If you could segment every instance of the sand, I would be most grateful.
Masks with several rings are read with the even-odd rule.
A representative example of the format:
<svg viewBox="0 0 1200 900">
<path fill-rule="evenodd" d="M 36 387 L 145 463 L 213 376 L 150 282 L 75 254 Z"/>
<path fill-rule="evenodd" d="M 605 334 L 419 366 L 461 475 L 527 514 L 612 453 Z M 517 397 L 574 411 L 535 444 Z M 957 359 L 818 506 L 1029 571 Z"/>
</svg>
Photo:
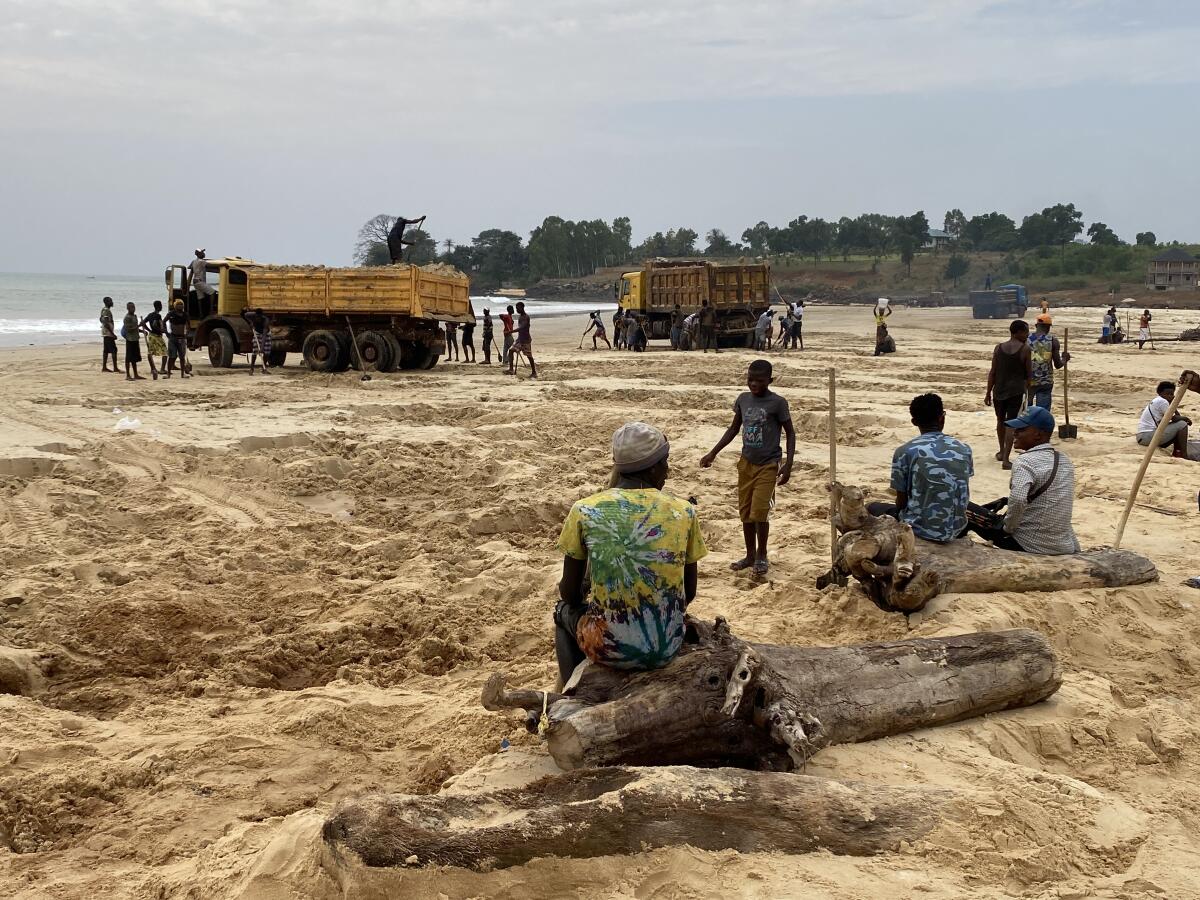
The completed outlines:
<svg viewBox="0 0 1200 900">
<path fill-rule="evenodd" d="M 534 322 L 542 380 L 512 379 L 484 366 L 444 365 L 429 373 L 312 375 L 293 364 L 269 378 L 196 364 L 196 379 L 132 383 L 98 372 L 99 347 L 14 350 L 0 356 L 0 744 L 0 895 L 26 897 L 710 897 L 1200 897 L 1199 593 L 1181 582 L 1200 571 L 1199 464 L 1159 458 L 1151 466 L 1124 543 L 1158 562 L 1162 582 L 1128 589 L 942 597 L 910 620 L 880 612 L 852 589 L 811 587 L 826 561 L 826 368 L 839 368 L 840 476 L 884 497 L 892 448 L 912 435 L 905 406 L 915 391 L 938 390 L 950 409 L 948 429 L 975 447 L 977 500 L 1003 495 L 1008 480 L 994 460 L 993 414 L 982 406 L 987 358 L 1007 323 L 970 320 L 967 310 L 898 311 L 889 322 L 901 352 L 874 360 L 868 311 L 810 307 L 806 351 L 778 358 L 776 388 L 791 401 L 800 439 L 794 482 L 780 495 L 769 582 L 728 572 L 741 544 L 733 496 L 735 449 L 704 471 L 696 463 L 725 427 L 750 354 L 593 353 L 576 347 L 584 316 Z M 831 644 L 1026 626 L 1048 635 L 1067 673 L 1061 693 L 1043 706 L 820 753 L 810 774 L 978 791 L 979 819 L 972 828 L 872 859 L 659 849 L 630 858 L 551 860 L 485 875 L 452 870 L 368 872 L 338 863 L 320 848 L 319 824 L 338 799 L 371 789 L 418 792 L 520 783 L 554 768 L 517 720 L 483 711 L 478 691 L 494 670 L 525 686 L 553 684 L 550 615 L 560 563 L 553 544 L 569 503 L 604 482 L 610 432 L 633 417 L 664 426 L 673 444 L 671 491 L 697 497 L 711 556 L 702 564 L 697 616 L 726 615 L 742 636 L 779 643 Z M 1195 363 L 1195 345 L 1164 345 L 1157 352 L 1094 345 L 1098 310 L 1063 310 L 1055 322 L 1075 332 L 1072 406 L 1081 439 L 1064 445 L 1077 466 L 1076 528 L 1085 547 L 1108 543 L 1141 454 L 1129 434 L 1156 381 Z M 1162 312 L 1154 323 L 1165 334 L 1195 324 L 1190 314 Z M 113 430 L 124 416 L 140 420 L 136 431 Z"/>
</svg>

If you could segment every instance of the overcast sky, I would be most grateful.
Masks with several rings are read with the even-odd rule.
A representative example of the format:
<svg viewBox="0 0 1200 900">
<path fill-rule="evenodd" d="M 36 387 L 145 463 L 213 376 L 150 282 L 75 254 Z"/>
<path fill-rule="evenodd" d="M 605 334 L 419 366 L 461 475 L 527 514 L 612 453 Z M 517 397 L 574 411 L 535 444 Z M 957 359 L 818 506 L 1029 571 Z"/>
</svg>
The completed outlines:
<svg viewBox="0 0 1200 900">
<path fill-rule="evenodd" d="M 423 215 L 435 237 L 467 241 L 484 227 L 508 227 L 524 236 L 548 214 L 577 218 L 632 217 L 635 240 L 665 227 L 722 228 L 735 237 L 760 218 L 780 225 L 794 217 L 925 210 L 934 226 L 951 206 L 972 214 L 997 209 L 1016 218 L 1056 202 L 1076 202 L 1088 221 L 1104 220 L 1126 240 L 1149 228 L 1162 239 L 1200 240 L 1199 4 L 1188 0 L 923 0 L 241 0 L 0 0 L 0 271 L 154 274 L 202 244 L 211 252 L 279 262 L 348 264 L 358 225 L 376 213 Z"/>
</svg>

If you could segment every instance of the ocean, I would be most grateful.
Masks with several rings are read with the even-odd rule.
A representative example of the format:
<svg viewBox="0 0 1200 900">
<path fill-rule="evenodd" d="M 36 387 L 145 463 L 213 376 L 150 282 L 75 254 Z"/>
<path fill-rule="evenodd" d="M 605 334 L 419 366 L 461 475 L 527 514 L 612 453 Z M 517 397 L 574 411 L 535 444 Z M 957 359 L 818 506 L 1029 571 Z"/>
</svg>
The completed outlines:
<svg viewBox="0 0 1200 900">
<path fill-rule="evenodd" d="M 125 302 L 133 301 L 142 315 L 149 311 L 155 299 L 165 299 L 166 290 L 163 276 L 106 276 L 0 273 L 0 348 L 83 342 L 99 342 L 100 335 L 98 318 L 103 296 L 112 296 L 118 317 L 123 314 Z M 563 301 L 548 301 L 526 298 L 524 302 L 532 317 L 580 313 L 593 310 L 611 311 L 616 308 L 614 303 L 582 303 Z M 515 299 L 504 297 L 473 296 L 472 301 L 477 314 L 488 305 L 495 315 Z"/>
</svg>

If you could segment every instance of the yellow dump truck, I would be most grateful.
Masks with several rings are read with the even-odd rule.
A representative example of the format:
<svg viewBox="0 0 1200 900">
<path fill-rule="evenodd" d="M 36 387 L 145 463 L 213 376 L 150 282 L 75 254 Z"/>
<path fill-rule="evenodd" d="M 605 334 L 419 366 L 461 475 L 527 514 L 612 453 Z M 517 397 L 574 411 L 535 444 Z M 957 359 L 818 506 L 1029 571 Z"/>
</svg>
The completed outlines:
<svg viewBox="0 0 1200 900">
<path fill-rule="evenodd" d="M 770 305 L 770 268 L 768 264 L 743 264 L 719 265 L 703 260 L 654 260 L 646 263 L 641 270 L 624 273 L 617 285 L 617 302 L 623 311 L 632 311 L 644 318 L 644 326 L 648 338 L 670 338 L 670 317 L 677 302 L 684 317 L 698 311 L 706 299 L 716 310 L 718 347 L 754 346 L 754 329 L 757 319 Z"/>
<path fill-rule="evenodd" d="M 252 345 L 251 330 L 241 311 L 260 308 L 270 317 L 272 344 L 270 365 L 283 365 L 288 352 L 300 352 L 309 367 L 317 371 L 339 371 L 351 366 L 381 371 L 432 368 L 446 349 L 442 323 L 474 321 L 467 276 L 439 267 L 425 268 L 409 265 L 351 268 L 272 266 L 237 257 L 207 260 L 208 284 L 216 290 L 215 297 L 199 297 L 190 284 L 190 269 L 183 265 L 171 265 L 165 272 L 168 301 L 184 299 L 190 322 L 189 346 L 194 350 L 206 346 L 213 367 L 230 367 L 235 353 L 248 353 Z"/>
</svg>

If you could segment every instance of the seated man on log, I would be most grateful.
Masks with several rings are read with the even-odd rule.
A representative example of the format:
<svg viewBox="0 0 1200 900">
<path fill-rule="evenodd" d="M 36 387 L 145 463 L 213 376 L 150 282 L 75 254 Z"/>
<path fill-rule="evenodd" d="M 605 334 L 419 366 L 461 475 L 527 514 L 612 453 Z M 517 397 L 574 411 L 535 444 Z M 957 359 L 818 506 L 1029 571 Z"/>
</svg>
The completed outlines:
<svg viewBox="0 0 1200 900">
<path fill-rule="evenodd" d="M 1158 384 L 1156 391 L 1157 395 L 1142 411 L 1137 428 L 1136 439 L 1141 446 L 1149 446 L 1160 421 L 1169 413 L 1176 391 L 1175 382 L 1164 380 Z M 1176 411 L 1172 415 L 1162 433 L 1159 446 L 1163 448 L 1171 447 L 1174 458 L 1187 458 L 1190 420 Z"/>
<path fill-rule="evenodd" d="M 944 433 L 946 416 L 942 400 L 938 394 L 929 393 L 913 398 L 909 407 L 912 423 L 921 433 L 897 449 L 893 456 L 890 485 L 896 494 L 896 504 L 872 503 L 867 507 L 871 515 L 892 517 L 911 526 L 915 536 L 942 544 L 958 537 L 966 530 L 970 478 L 974 475 L 972 452 L 968 445 Z"/>
<path fill-rule="evenodd" d="M 1021 454 L 1013 465 L 1009 496 L 981 507 L 971 504 L 968 515 L 969 528 L 1002 549 L 1049 555 L 1078 554 L 1080 546 L 1071 526 L 1074 488 L 1074 466 L 1066 454 L 1051 447 L 1049 442 L 1055 427 L 1054 416 L 1042 407 L 1031 406 L 1017 417 L 1003 423 L 1014 430 L 1014 446 Z M 1004 505 L 1008 508 L 1002 519 L 997 513 Z"/>
<path fill-rule="evenodd" d="M 643 422 L 629 422 L 617 430 L 612 439 L 614 470 L 610 488 L 574 503 L 558 540 L 564 559 L 559 601 L 554 613 L 556 654 L 561 678 L 565 684 L 584 657 L 598 664 L 620 669 L 654 669 L 667 665 L 679 651 L 684 638 L 684 611 L 696 594 L 697 562 L 707 554 L 694 506 L 661 492 L 669 473 L 669 443 L 661 431 Z"/>
</svg>

